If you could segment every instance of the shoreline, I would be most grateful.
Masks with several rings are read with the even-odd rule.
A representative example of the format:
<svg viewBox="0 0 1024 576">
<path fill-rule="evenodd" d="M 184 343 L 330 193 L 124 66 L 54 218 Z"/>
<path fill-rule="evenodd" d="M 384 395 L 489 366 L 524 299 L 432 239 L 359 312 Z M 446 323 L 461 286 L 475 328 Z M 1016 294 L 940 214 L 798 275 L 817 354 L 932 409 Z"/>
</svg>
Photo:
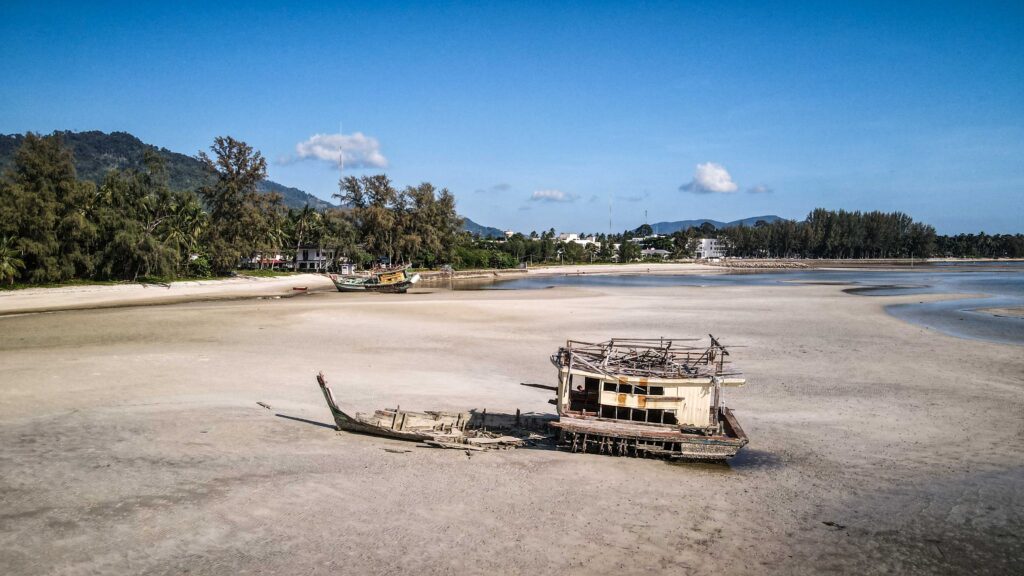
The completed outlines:
<svg viewBox="0 0 1024 576">
<path fill-rule="evenodd" d="M 285 297 L 301 293 L 292 288 L 306 287 L 308 291 L 335 287 L 326 276 L 312 274 L 263 277 L 242 276 L 224 279 L 173 282 L 167 285 L 141 284 L 97 284 L 31 288 L 0 292 L 0 317 L 14 315 L 72 310 L 116 308 L 131 306 L 139 306 L 260 297 Z"/>
</svg>

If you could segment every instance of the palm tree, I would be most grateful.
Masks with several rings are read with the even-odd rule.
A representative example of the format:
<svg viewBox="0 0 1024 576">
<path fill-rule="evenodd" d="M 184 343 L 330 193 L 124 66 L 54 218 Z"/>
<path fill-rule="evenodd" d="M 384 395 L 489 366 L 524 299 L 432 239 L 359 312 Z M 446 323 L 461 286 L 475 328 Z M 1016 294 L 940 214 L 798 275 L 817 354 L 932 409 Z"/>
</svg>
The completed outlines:
<svg viewBox="0 0 1024 576">
<path fill-rule="evenodd" d="M 318 235 L 318 229 L 322 223 L 322 215 L 307 204 L 302 210 L 291 214 L 294 219 L 295 262 L 297 261 L 299 252 L 304 244 L 308 243 L 310 238 Z"/>
<path fill-rule="evenodd" d="M 190 194 L 181 194 L 170 208 L 170 216 L 166 223 L 164 234 L 164 242 L 175 247 L 178 251 L 178 258 L 179 264 L 187 265 L 192 255 L 196 250 L 207 223 L 207 216 L 196 196 Z"/>
<path fill-rule="evenodd" d="M 16 243 L 14 239 L 6 236 L 0 239 L 0 281 L 7 280 L 9 285 L 13 285 L 14 279 L 20 275 L 20 270 L 23 270 L 25 266 L 24 262 L 19 256 L 15 248 Z"/>
</svg>

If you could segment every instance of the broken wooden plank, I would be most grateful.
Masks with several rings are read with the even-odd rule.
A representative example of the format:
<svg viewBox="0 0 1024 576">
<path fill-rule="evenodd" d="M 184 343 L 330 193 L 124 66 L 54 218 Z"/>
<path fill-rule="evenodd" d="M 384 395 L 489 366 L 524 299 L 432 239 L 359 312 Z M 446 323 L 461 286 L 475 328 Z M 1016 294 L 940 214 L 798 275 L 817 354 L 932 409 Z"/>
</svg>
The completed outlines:
<svg viewBox="0 0 1024 576">
<path fill-rule="evenodd" d="M 467 450 L 478 451 L 484 451 L 488 448 L 466 444 L 450 442 L 445 442 L 434 440 L 424 440 L 423 442 L 426 446 L 447 449 Z"/>
</svg>

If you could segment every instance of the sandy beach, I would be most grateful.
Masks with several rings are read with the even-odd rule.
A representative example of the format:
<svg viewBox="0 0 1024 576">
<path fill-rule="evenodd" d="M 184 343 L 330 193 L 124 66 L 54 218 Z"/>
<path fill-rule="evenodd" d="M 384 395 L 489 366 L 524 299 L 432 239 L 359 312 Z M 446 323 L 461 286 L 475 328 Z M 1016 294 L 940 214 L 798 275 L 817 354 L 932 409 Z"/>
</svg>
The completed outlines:
<svg viewBox="0 0 1024 576">
<path fill-rule="evenodd" d="M 0 566 L 5 574 L 624 574 L 964 574 L 1008 574 L 1024 561 L 1024 361 L 1020 347 L 955 338 L 889 317 L 883 306 L 948 296 L 862 297 L 828 285 L 554 289 L 523 291 L 418 290 L 408 295 L 351 295 L 322 290 L 284 299 L 294 285 L 322 286 L 323 277 L 291 278 L 166 288 L 125 287 L 123 291 L 17 291 L 0 297 L 0 414 Z M 313 376 L 323 369 L 344 404 L 359 411 L 382 407 L 551 411 L 546 392 L 517 385 L 521 382 L 555 382 L 548 356 L 566 339 L 620 336 L 703 336 L 710 332 L 731 346 L 750 383 L 726 396 L 752 441 L 729 465 L 681 464 L 533 449 L 467 454 L 336 432 Z M 20 314 L 76 305 L 93 309 Z"/>
<path fill-rule="evenodd" d="M 226 300 L 258 297 L 295 296 L 296 287 L 311 290 L 333 288 L 331 281 L 325 275 L 313 274 L 296 274 L 287 276 L 265 277 L 240 276 L 228 279 L 181 281 L 164 284 L 127 283 L 112 285 L 73 285 L 49 288 L 30 288 L 0 292 L 0 315 L 4 315 L 64 310 L 98 309 L 213 300 Z"/>
</svg>

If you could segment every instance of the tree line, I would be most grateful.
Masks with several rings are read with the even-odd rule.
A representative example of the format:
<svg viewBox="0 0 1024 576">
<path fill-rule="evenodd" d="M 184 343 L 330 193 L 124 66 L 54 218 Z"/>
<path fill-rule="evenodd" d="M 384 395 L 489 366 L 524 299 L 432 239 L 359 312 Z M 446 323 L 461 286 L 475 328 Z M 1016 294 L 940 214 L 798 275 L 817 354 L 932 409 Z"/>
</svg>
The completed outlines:
<svg viewBox="0 0 1024 576">
<path fill-rule="evenodd" d="M 539 263 L 625 262 L 663 259 L 660 255 L 643 256 L 643 249 L 664 250 L 670 260 L 695 258 L 699 238 L 717 238 L 730 257 L 828 259 L 942 257 L 1024 258 L 1024 235 L 961 234 L 954 236 L 938 236 L 932 226 L 918 222 L 902 212 L 833 211 L 819 208 L 810 212 L 804 221 L 782 219 L 771 222 L 759 221 L 753 226 L 738 226 L 720 229 L 709 223 L 664 235 L 655 235 L 649 224 L 614 234 L 594 234 L 595 244 L 559 242 L 553 230 L 541 233 L 517 234 L 504 241 L 478 239 L 474 244 L 458 249 L 473 255 L 472 261 L 481 267 L 512 267 L 522 262 Z"/>
<path fill-rule="evenodd" d="M 109 170 L 98 184 L 77 177 L 71 151 L 63 144 L 60 132 L 45 137 L 29 133 L 22 140 L 10 165 L 0 177 L 0 282 L 54 283 L 77 279 L 136 280 L 146 278 L 206 277 L 227 274 L 244 264 L 261 267 L 278 265 L 277 254 L 289 259 L 310 246 L 329 256 L 329 268 L 346 261 L 366 267 L 375 263 L 410 263 L 421 267 L 507 268 L 529 263 L 629 262 L 643 259 L 642 249 L 662 250 L 672 259 L 693 258 L 699 238 L 719 238 L 730 256 L 776 258 L 1024 257 L 1024 235 L 964 234 L 940 237 L 932 227 L 901 213 L 813 210 L 804 221 L 780 220 L 718 230 L 710 223 L 665 235 L 654 235 L 648 224 L 616 234 L 598 234 L 588 243 L 561 242 L 553 229 L 492 241 L 464 233 L 452 193 L 427 183 L 398 189 L 383 175 L 341 178 L 335 197 L 344 207 L 287 209 L 277 193 L 261 193 L 257 187 L 266 177 L 266 159 L 249 145 L 228 136 L 216 138 L 209 152 L 197 155 L 209 178 L 192 190 L 172 190 L 164 158 L 147 150 L 142 169 Z"/>
<path fill-rule="evenodd" d="M 59 133 L 44 136 L 28 133 L 15 153 L 13 161 L 0 177 L 0 281 L 40 284 L 64 282 L 75 279 L 111 280 L 166 279 L 229 274 L 243 263 L 259 266 L 275 265 L 274 255 L 293 256 L 303 247 L 316 247 L 330 256 L 329 265 L 344 261 L 366 266 L 382 259 L 431 266 L 451 261 L 455 245 L 462 240 L 454 196 L 427 183 L 397 191 L 385 176 L 342 179 L 336 196 L 349 203 L 346 208 L 317 209 L 286 209 L 279 194 L 258 192 L 257 186 L 266 178 L 266 159 L 249 145 L 228 136 L 216 138 L 209 151 L 197 155 L 211 178 L 193 190 L 171 190 L 165 162 L 157 153 L 146 152 L 143 169 L 110 170 L 99 184 L 77 178 L 71 151 L 65 146 Z"/>
</svg>

